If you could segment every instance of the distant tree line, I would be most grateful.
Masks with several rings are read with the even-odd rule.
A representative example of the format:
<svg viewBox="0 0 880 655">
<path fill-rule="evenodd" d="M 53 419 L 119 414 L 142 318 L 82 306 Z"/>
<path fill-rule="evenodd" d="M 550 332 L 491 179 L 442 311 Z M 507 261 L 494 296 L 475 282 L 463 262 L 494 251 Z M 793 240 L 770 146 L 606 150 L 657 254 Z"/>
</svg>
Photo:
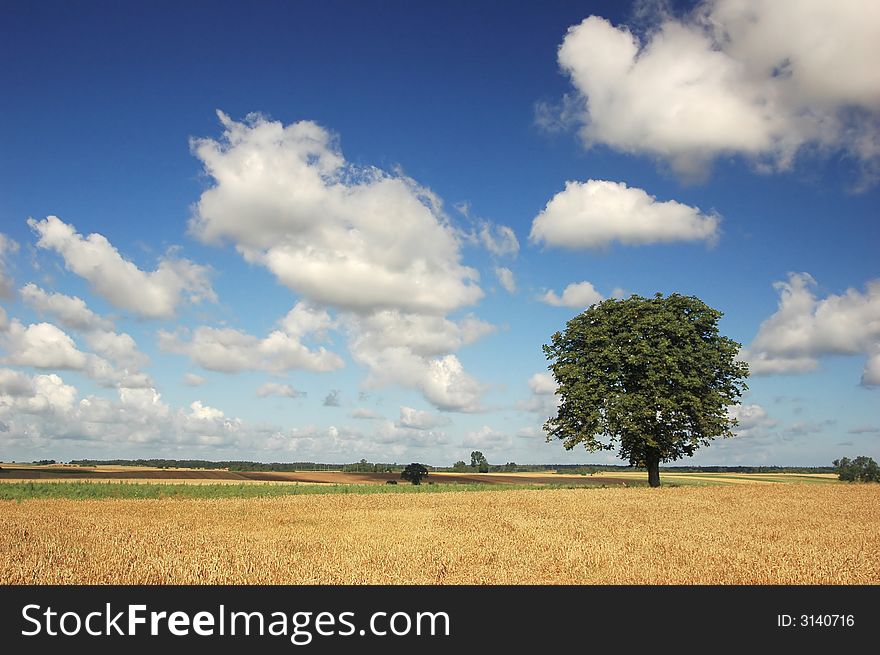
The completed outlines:
<svg viewBox="0 0 880 655">
<path fill-rule="evenodd" d="M 97 466 L 104 465 L 167 468 L 218 469 L 243 472 L 334 471 L 375 473 L 401 473 L 406 465 L 395 463 L 373 463 L 364 459 L 350 464 L 330 464 L 305 461 L 299 462 L 275 462 L 269 463 L 237 460 L 231 461 L 216 461 L 189 459 L 156 459 L 115 459 L 109 460 L 83 459 L 71 460 L 69 464 L 83 466 Z M 590 474 L 600 472 L 643 471 L 643 468 L 621 465 L 599 464 L 520 464 L 511 461 L 504 464 L 489 464 L 479 451 L 474 451 L 470 463 L 460 460 L 447 467 L 426 465 L 429 471 L 471 473 L 549 472 L 554 470 L 563 473 Z M 730 473 L 839 473 L 836 462 L 834 466 L 817 467 L 765 466 L 676 466 L 660 467 L 660 471 L 675 472 Z M 56 464 L 56 460 L 40 460 L 34 464 Z"/>
</svg>

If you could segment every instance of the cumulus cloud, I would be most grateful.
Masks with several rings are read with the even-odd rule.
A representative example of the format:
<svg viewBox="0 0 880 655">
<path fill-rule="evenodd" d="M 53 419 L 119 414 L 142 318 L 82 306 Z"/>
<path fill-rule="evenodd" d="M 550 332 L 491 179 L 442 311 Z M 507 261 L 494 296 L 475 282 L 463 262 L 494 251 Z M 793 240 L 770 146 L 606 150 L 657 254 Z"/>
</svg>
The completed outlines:
<svg viewBox="0 0 880 655">
<path fill-rule="evenodd" d="M 31 324 L 26 327 L 14 318 L 8 329 L 2 336 L 0 343 L 8 354 L 3 361 L 9 364 L 34 367 L 44 369 L 65 369 L 82 370 L 86 367 L 88 359 L 86 354 L 78 350 L 72 338 L 55 325 L 48 323 Z"/>
<path fill-rule="evenodd" d="M 445 314 L 473 304 L 483 296 L 476 271 L 462 264 L 460 240 L 472 238 L 453 227 L 434 193 L 399 172 L 391 173 L 346 162 L 335 135 L 311 120 L 286 125 L 253 113 L 240 123 L 218 111 L 224 130 L 221 139 L 195 139 L 191 147 L 214 184 L 201 195 L 189 224 L 192 234 L 207 243 L 231 242 L 246 261 L 263 265 L 310 306 L 313 320 L 326 308 L 335 309 L 337 320 L 331 324 L 322 318 L 323 329 L 344 329 L 353 359 L 370 370 L 366 385 L 397 384 L 418 389 L 439 408 L 469 410 L 478 406 L 482 387 L 465 372 L 452 352 L 494 328 L 472 317 L 452 322 Z M 473 237 L 495 254 L 515 254 L 519 244 L 511 229 L 486 223 Z M 240 340 L 242 335 L 226 334 L 226 340 Z M 282 325 L 289 335 L 298 336 L 295 329 Z"/>
<path fill-rule="evenodd" d="M 17 243 L 5 235 L 0 232 L 0 298 L 12 298 L 14 294 L 14 283 L 6 271 L 6 260 L 7 254 L 17 252 L 19 247 Z"/>
<path fill-rule="evenodd" d="M 738 424 L 733 430 L 735 436 L 756 436 L 763 435 L 766 429 L 776 426 L 778 421 L 770 417 L 762 406 L 757 404 L 741 404 L 728 407 L 728 414 L 731 418 L 736 420 Z"/>
<path fill-rule="evenodd" d="M 449 424 L 451 422 L 448 417 L 427 411 L 419 410 L 405 406 L 400 406 L 400 417 L 396 424 L 399 427 L 420 430 L 429 430 Z"/>
<path fill-rule="evenodd" d="M 509 293 L 514 294 L 517 288 L 515 278 L 513 273 L 508 267 L 495 267 L 495 273 L 497 278 L 502 287 Z"/>
<path fill-rule="evenodd" d="M 680 241 L 704 241 L 712 243 L 717 239 L 720 220 L 717 215 L 701 213 L 699 209 L 672 200 L 659 201 L 640 188 L 628 187 L 625 183 L 590 179 L 584 183 L 573 181 L 567 182 L 564 190 L 555 195 L 533 221 L 530 238 L 535 243 L 543 243 L 549 246 L 576 249 L 605 247 L 616 241 L 625 245 L 639 245 Z"/>
<path fill-rule="evenodd" d="M 158 341 L 160 349 L 189 356 L 193 362 L 208 370 L 231 373 L 247 370 L 261 370 L 276 372 L 300 369 L 322 372 L 336 370 L 344 366 L 343 360 L 336 354 L 321 347 L 311 350 L 299 340 L 310 330 L 323 323 L 323 319 L 310 310 L 299 310 L 295 307 L 280 323 L 282 329 L 274 330 L 262 339 L 237 329 L 198 326 L 186 340 L 184 331 L 171 332 L 163 330 L 158 331 Z"/>
<path fill-rule="evenodd" d="M 0 386 L 0 418 L 8 427 L 4 439 L 11 443 L 26 442 L 31 446 L 50 444 L 57 439 L 72 439 L 117 445 L 169 443 L 179 445 L 222 446 L 239 441 L 246 433 L 240 419 L 226 417 L 222 411 L 197 401 L 191 404 L 188 411 L 183 409 L 174 410 L 161 399 L 161 395 L 154 388 L 119 388 L 116 400 L 92 395 L 80 399 L 76 387 L 65 383 L 57 374 L 39 374 L 30 379 L 29 388 L 14 395 L 8 388 Z"/>
<path fill-rule="evenodd" d="M 329 392 L 325 397 L 322 404 L 326 407 L 337 407 L 341 406 L 340 391 L 341 390 L 335 389 Z"/>
<path fill-rule="evenodd" d="M 99 354 L 84 352 L 78 349 L 73 339 L 65 332 L 53 324 L 43 322 L 26 326 L 14 318 L 5 331 L 0 334 L 0 346 L 8 354 L 0 359 L 0 363 L 34 367 L 39 369 L 74 370 L 83 372 L 102 386 L 138 387 L 149 386 L 151 382 L 149 376 L 138 371 L 139 366 L 147 361 L 145 356 L 137 351 L 133 341 L 128 335 L 109 332 L 90 333 L 87 338 L 94 343 Z M 108 356 L 117 366 L 113 365 L 102 355 Z"/>
<path fill-rule="evenodd" d="M 560 298 L 553 290 L 549 290 L 538 299 L 545 303 L 554 306 L 563 306 L 582 310 L 596 303 L 600 302 L 605 299 L 593 286 L 590 282 L 584 281 L 582 282 L 569 284 L 564 290 Z"/>
<path fill-rule="evenodd" d="M 292 398 L 304 397 L 306 393 L 295 389 L 291 386 L 286 384 L 267 382 L 260 386 L 257 390 L 257 396 L 261 397 L 265 397 L 273 395 L 276 396 Z"/>
<path fill-rule="evenodd" d="M 17 396 L 31 395 L 33 392 L 33 383 L 30 377 L 23 373 L 7 368 L 0 368 L 0 395 Z"/>
<path fill-rule="evenodd" d="M 870 177 L 876 172 L 880 149 L 880 80 L 863 62 L 880 60 L 880 6 L 871 0 L 830 3 L 820 0 L 705 0 L 686 16 L 676 19 L 663 11 L 644 39 L 595 15 L 569 28 L 558 51 L 559 66 L 568 75 L 581 101 L 579 111 L 565 104 L 567 116 L 577 115 L 584 145 L 603 144 L 627 153 L 646 153 L 669 161 L 675 170 L 689 177 L 702 177 L 715 157 L 742 154 L 769 170 L 789 168 L 798 152 L 808 146 L 840 150 L 861 161 Z"/>
<path fill-rule="evenodd" d="M 880 384 L 880 362 L 880 280 L 868 281 L 865 292 L 850 288 L 844 294 L 830 294 L 820 300 L 815 293 L 816 282 L 808 273 L 790 273 L 787 281 L 776 282 L 774 286 L 780 297 L 777 311 L 762 323 L 755 338 L 741 356 L 749 362 L 752 374 L 802 373 L 817 368 L 820 356 L 867 354 L 868 359 L 862 379 L 864 385 Z"/>
<path fill-rule="evenodd" d="M 99 316 L 89 309 L 86 304 L 81 298 L 68 296 L 60 293 L 48 293 L 33 283 L 27 283 L 19 292 L 22 300 L 42 315 L 48 314 L 65 327 L 80 331 L 103 330 L 113 330 L 112 322 Z"/>
<path fill-rule="evenodd" d="M 124 258 L 119 252 L 103 235 L 94 234 L 84 237 L 71 226 L 53 215 L 43 220 L 28 219 L 28 224 L 38 236 L 37 247 L 52 250 L 61 255 L 68 269 L 88 281 L 95 292 L 117 307 L 147 318 L 166 318 L 174 315 L 176 307 L 185 298 L 192 302 L 207 300 L 217 301 L 210 283 L 208 268 L 169 254 L 161 259 L 156 270 L 151 272 L 142 271 L 132 262 Z"/>
<path fill-rule="evenodd" d="M 203 139 L 193 141 L 193 151 L 215 184 L 201 195 L 189 227 L 204 242 L 232 241 L 247 260 L 265 265 L 284 285 L 320 304 L 361 312 L 384 308 L 441 313 L 474 303 L 482 296 L 475 271 L 462 265 L 458 241 L 435 195 L 409 178 L 347 163 L 332 134 L 314 122 L 302 121 L 286 126 L 253 114 L 242 124 L 219 112 L 224 131 L 221 140 Z"/>
<path fill-rule="evenodd" d="M 365 383 L 368 389 L 394 383 L 420 390 L 428 401 L 444 411 L 480 411 L 484 386 L 466 372 L 458 357 L 450 353 L 474 342 L 495 330 L 494 326 L 470 315 L 456 322 L 439 316 L 405 313 L 395 310 L 384 310 L 365 316 L 350 316 L 346 324 L 350 334 L 349 349 L 355 362 L 368 367 L 369 375 Z"/>
</svg>

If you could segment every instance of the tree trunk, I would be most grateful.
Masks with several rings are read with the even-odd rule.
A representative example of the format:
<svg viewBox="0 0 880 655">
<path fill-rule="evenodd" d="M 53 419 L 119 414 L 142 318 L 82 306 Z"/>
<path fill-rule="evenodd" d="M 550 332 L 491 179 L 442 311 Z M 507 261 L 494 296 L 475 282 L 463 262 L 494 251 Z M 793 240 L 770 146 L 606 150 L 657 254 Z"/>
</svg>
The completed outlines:
<svg viewBox="0 0 880 655">
<path fill-rule="evenodd" d="M 646 455 L 646 466 L 648 473 L 648 481 L 650 487 L 661 487 L 659 469 L 659 465 L 660 461 L 659 454 L 655 452 L 648 452 Z"/>
</svg>

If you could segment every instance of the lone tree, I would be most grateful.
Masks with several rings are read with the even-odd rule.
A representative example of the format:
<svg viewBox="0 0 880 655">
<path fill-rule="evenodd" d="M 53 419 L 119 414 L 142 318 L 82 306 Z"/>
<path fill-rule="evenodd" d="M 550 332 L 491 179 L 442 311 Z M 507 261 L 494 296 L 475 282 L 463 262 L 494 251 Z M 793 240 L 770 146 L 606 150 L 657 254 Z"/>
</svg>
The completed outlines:
<svg viewBox="0 0 880 655">
<path fill-rule="evenodd" d="M 473 451 L 471 454 L 471 467 L 475 468 L 481 473 L 488 473 L 489 469 L 489 465 L 487 460 L 481 451 Z"/>
<path fill-rule="evenodd" d="M 422 479 L 428 476 L 429 473 L 427 467 L 419 463 L 411 463 L 405 467 L 401 474 L 401 478 L 410 482 L 414 485 L 420 485 Z"/>
<path fill-rule="evenodd" d="M 699 298 L 672 294 L 666 297 L 658 293 L 652 298 L 610 299 L 594 305 L 568 322 L 564 331 L 553 334 L 551 344 L 543 346 L 561 400 L 556 416 L 546 420 L 547 442 L 557 437 L 569 451 L 581 442 L 590 451 L 619 449 L 619 457 L 629 460 L 630 465 L 647 468 L 649 486 L 660 487 L 659 463 L 693 455 L 696 449 L 718 436 L 732 437 L 731 428 L 738 423 L 727 412 L 747 388 L 748 364 L 736 360 L 741 345 L 719 334 L 717 323 L 722 313 L 707 306 Z"/>
</svg>

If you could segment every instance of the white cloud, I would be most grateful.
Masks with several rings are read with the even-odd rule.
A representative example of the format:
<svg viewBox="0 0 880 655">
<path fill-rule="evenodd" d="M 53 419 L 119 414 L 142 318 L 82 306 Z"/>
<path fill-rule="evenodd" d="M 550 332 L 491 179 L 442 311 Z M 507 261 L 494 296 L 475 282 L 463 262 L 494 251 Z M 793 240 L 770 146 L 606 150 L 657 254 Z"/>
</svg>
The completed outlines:
<svg viewBox="0 0 880 655">
<path fill-rule="evenodd" d="M 790 273 L 788 282 L 775 282 L 774 287 L 780 294 L 779 306 L 776 312 L 762 323 L 755 338 L 741 356 L 748 361 L 752 374 L 801 373 L 818 367 L 818 358 L 825 355 L 848 355 L 863 354 L 869 356 L 862 382 L 867 385 L 876 384 L 874 375 L 877 353 L 880 348 L 880 280 L 868 281 L 864 293 L 851 288 L 841 295 L 831 294 L 819 300 L 814 293 L 815 281 L 808 273 Z"/>
<path fill-rule="evenodd" d="M 528 386 L 531 392 L 530 398 L 518 401 L 516 405 L 518 410 L 534 413 L 543 418 L 555 415 L 562 399 L 556 393 L 557 384 L 551 373 L 537 372 L 528 381 Z"/>
<path fill-rule="evenodd" d="M 547 291 L 544 295 L 539 297 L 542 302 L 554 306 L 563 306 L 582 310 L 596 303 L 600 302 L 605 299 L 593 286 L 590 282 L 584 281 L 582 282 L 569 284 L 564 290 L 561 297 L 552 290 Z"/>
<path fill-rule="evenodd" d="M 137 344 L 129 334 L 110 331 L 100 330 L 86 334 L 85 339 L 89 346 L 99 355 L 113 362 L 118 366 L 128 370 L 135 371 L 149 364 L 149 358 L 138 350 Z"/>
<path fill-rule="evenodd" d="M 183 382 L 186 386 L 195 387 L 201 386 L 206 380 L 203 376 L 191 373 L 186 373 L 183 378 Z"/>
<path fill-rule="evenodd" d="M 99 353 L 110 356 L 120 368 L 115 367 L 101 355 L 80 351 L 71 337 L 55 325 L 48 323 L 31 324 L 26 327 L 14 318 L 7 330 L 0 335 L 0 345 L 8 353 L 0 362 L 13 365 L 30 366 L 41 369 L 72 370 L 81 371 L 102 386 L 143 387 L 152 384 L 149 376 L 138 371 L 139 366 L 147 361 L 145 356 L 137 351 L 134 342 L 128 335 L 109 332 L 88 333 L 87 338 L 95 343 Z"/>
<path fill-rule="evenodd" d="M 54 250 L 62 256 L 68 269 L 87 280 L 94 291 L 117 307 L 131 311 L 140 316 L 152 318 L 166 318 L 174 315 L 175 309 L 185 295 L 190 302 L 198 302 L 205 299 L 215 301 L 216 297 L 208 278 L 209 269 L 185 259 L 175 258 L 169 255 L 161 259 L 157 269 L 151 272 L 143 272 L 132 262 L 123 258 L 118 251 L 102 234 L 91 234 L 85 238 L 75 231 L 74 227 L 51 215 L 43 220 L 28 219 L 28 223 L 38 236 L 37 247 Z"/>
<path fill-rule="evenodd" d="M 607 246 L 616 241 L 626 245 L 639 245 L 680 241 L 704 241 L 712 243 L 717 239 L 720 220 L 717 215 L 701 213 L 699 209 L 672 200 L 660 202 L 640 188 L 628 187 L 625 183 L 590 179 L 584 183 L 573 181 L 566 182 L 565 189 L 554 196 L 533 222 L 530 237 L 533 242 L 570 249 L 597 248 Z"/>
<path fill-rule="evenodd" d="M 6 368 L 0 368 L 0 395 L 16 396 L 31 395 L 33 392 L 33 384 L 31 378 L 23 373 Z"/>
<path fill-rule="evenodd" d="M 78 350 L 72 338 L 56 326 L 49 323 L 30 324 L 26 328 L 16 319 L 14 319 L 0 341 L 7 354 L 3 361 L 9 364 L 34 367 L 44 369 L 65 369 L 82 370 L 86 368 L 88 361 L 87 355 Z"/>
<path fill-rule="evenodd" d="M 392 384 L 398 384 L 421 391 L 427 400 L 440 409 L 452 411 L 479 411 L 484 387 L 466 372 L 457 356 L 449 353 L 474 342 L 495 330 L 494 326 L 469 315 L 457 322 L 442 317 L 385 310 L 363 317 L 351 315 L 347 317 L 347 327 L 350 335 L 349 348 L 354 360 L 370 370 L 365 385 L 371 388 Z"/>
<path fill-rule="evenodd" d="M 533 375 L 528 381 L 528 385 L 532 392 L 537 395 L 556 394 L 557 385 L 553 376 L 549 373 L 540 372 Z"/>
<path fill-rule="evenodd" d="M 184 339 L 180 331 L 174 333 L 162 330 L 158 333 L 160 348 L 166 351 L 187 355 L 197 364 L 205 369 L 229 373 L 251 370 L 262 370 L 277 372 L 299 369 L 323 372 L 336 370 L 344 366 L 343 360 L 336 354 L 321 347 L 313 351 L 299 341 L 309 329 L 323 328 L 325 324 L 322 313 L 296 307 L 279 322 L 283 329 L 273 331 L 263 339 L 233 328 L 196 327 L 189 340 Z"/>
<path fill-rule="evenodd" d="M 479 231 L 479 238 L 484 247 L 493 255 L 497 257 L 510 256 L 515 256 L 519 251 L 519 242 L 512 228 L 504 225 L 496 224 L 487 221 L 483 221 L 480 226 Z"/>
<path fill-rule="evenodd" d="M 497 278 L 502 287 L 509 293 L 514 294 L 517 288 L 513 272 L 508 267 L 495 267 L 495 273 Z"/>
<path fill-rule="evenodd" d="M 78 400 L 78 391 L 55 374 L 30 377 L 30 389 L 20 388 L 16 394 L 10 394 L 8 388 L 0 387 L 0 419 L 8 427 L 3 439 L 12 444 L 23 443 L 30 447 L 51 446 L 57 439 L 74 439 L 88 442 L 108 444 L 114 448 L 124 444 L 151 444 L 164 443 L 176 445 L 213 446 L 227 446 L 245 440 L 253 441 L 254 433 L 248 431 L 241 420 L 226 417 L 222 411 L 197 401 L 190 405 L 189 411 L 173 409 L 163 402 L 159 393 L 153 388 L 118 388 L 116 400 L 92 395 Z"/>
<path fill-rule="evenodd" d="M 283 397 L 294 398 L 305 396 L 304 392 L 296 390 L 291 385 L 269 382 L 267 382 L 260 386 L 256 392 L 259 397 L 266 397 L 272 395 Z"/>
<path fill-rule="evenodd" d="M 495 254 L 515 254 L 519 244 L 510 228 L 483 223 L 479 234 L 467 235 L 451 226 L 438 198 L 428 189 L 398 172 L 392 174 L 346 162 L 335 138 L 327 129 L 307 120 L 285 126 L 253 113 L 239 123 L 218 111 L 224 130 L 222 138 L 194 140 L 192 149 L 215 184 L 202 194 L 190 223 L 190 231 L 206 243 L 230 241 L 248 262 L 265 265 L 281 282 L 302 296 L 307 313 L 287 319 L 312 331 L 345 327 L 353 359 L 369 369 L 368 386 L 398 384 L 419 390 L 438 407 L 471 411 L 478 406 L 482 386 L 465 373 L 453 352 L 495 328 L 473 317 L 453 322 L 444 315 L 475 303 L 483 296 L 476 271 L 462 264 L 460 239 L 478 240 Z M 221 365 L 234 370 L 253 365 L 253 357 L 239 357 L 239 363 L 223 364 L 228 358 L 221 352 Z M 242 334 L 203 335 L 241 342 Z M 282 322 L 288 336 L 299 337 L 298 329 Z M 324 308 L 336 309 L 337 321 L 332 321 Z M 236 355 L 250 347 L 236 345 Z"/>
<path fill-rule="evenodd" d="M 880 346 L 877 346 L 869 357 L 866 363 L 861 380 L 861 384 L 864 386 L 880 386 Z"/>
<path fill-rule="evenodd" d="M 880 6 L 872 0 L 829 3 L 824 0 L 705 0 L 688 16 L 676 20 L 665 14 L 642 41 L 629 30 L 594 15 L 569 29 L 559 50 L 558 61 L 583 99 L 580 110 L 581 137 L 587 146 L 600 143 L 624 152 L 650 154 L 668 160 L 677 171 L 691 177 L 703 176 L 714 157 L 739 153 L 774 169 L 787 169 L 798 151 L 808 145 L 844 150 L 876 171 L 880 148 L 877 117 L 880 106 L 880 80 L 864 62 L 880 60 Z"/>
<path fill-rule="evenodd" d="M 738 424 L 733 430 L 735 436 L 762 436 L 767 428 L 773 427 L 777 425 L 778 421 L 768 416 L 767 412 L 761 405 L 755 404 L 751 404 L 745 405 L 741 404 L 728 407 L 728 414 L 732 419 L 736 419 Z"/>
<path fill-rule="evenodd" d="M 6 257 L 7 253 L 14 253 L 18 251 L 19 247 L 15 241 L 0 232 L 0 298 L 12 298 L 14 294 L 14 282 L 6 272 Z"/>
<path fill-rule="evenodd" d="M 413 408 L 405 406 L 400 406 L 400 417 L 395 425 L 399 427 L 408 428 L 419 430 L 429 430 L 449 424 L 451 422 L 448 417 L 427 411 L 417 410 Z"/>
<path fill-rule="evenodd" d="M 547 434 L 540 428 L 531 426 L 524 426 L 516 431 L 515 436 L 519 438 L 528 439 L 536 439 L 538 438 L 545 439 Z"/>
<path fill-rule="evenodd" d="M 60 293 L 48 293 L 33 283 L 29 283 L 20 289 L 20 297 L 40 314 L 48 314 L 57 320 L 63 326 L 71 329 L 83 331 L 99 330 L 113 330 L 113 323 L 99 316 L 89 309 L 86 304 L 81 298 L 68 296 Z"/>
<path fill-rule="evenodd" d="M 354 353 L 372 352 L 393 349 L 403 349 L 420 356 L 438 355 L 457 350 L 464 346 L 469 345 L 495 330 L 495 326 L 470 315 L 457 322 L 441 317 L 422 314 L 405 313 L 395 310 L 386 310 L 377 312 L 365 317 L 349 317 L 348 324 L 352 336 L 350 347 Z"/>
<path fill-rule="evenodd" d="M 484 426 L 475 431 L 468 432 L 462 442 L 462 446 L 468 448 L 475 448 L 491 452 L 503 451 L 509 449 L 512 445 L 512 440 L 510 436 L 504 433 L 495 430 L 489 426 Z"/>
<path fill-rule="evenodd" d="M 190 224 L 192 232 L 205 242 L 232 241 L 247 260 L 265 265 L 283 283 L 315 303 L 361 312 L 384 308 L 439 314 L 474 303 L 482 296 L 475 271 L 462 265 L 458 241 L 434 194 L 408 178 L 346 163 L 331 133 L 313 122 L 303 121 L 286 126 L 253 114 L 242 124 L 219 112 L 224 129 L 222 140 L 204 139 L 193 141 L 193 151 L 215 184 L 202 194 Z"/>
</svg>

